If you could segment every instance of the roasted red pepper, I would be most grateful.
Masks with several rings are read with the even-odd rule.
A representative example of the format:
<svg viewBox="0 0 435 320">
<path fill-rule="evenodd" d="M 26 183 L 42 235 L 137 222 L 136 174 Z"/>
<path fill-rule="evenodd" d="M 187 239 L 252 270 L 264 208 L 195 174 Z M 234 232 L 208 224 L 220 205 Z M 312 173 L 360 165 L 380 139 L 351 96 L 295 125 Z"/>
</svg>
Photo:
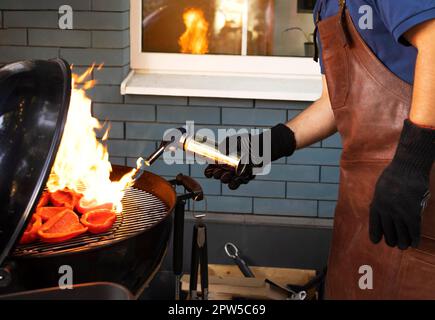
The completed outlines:
<svg viewBox="0 0 435 320">
<path fill-rule="evenodd" d="M 45 222 L 58 213 L 65 210 L 65 207 L 41 207 L 37 209 L 36 214 L 40 216 L 41 217 L 43 222 Z"/>
<path fill-rule="evenodd" d="M 41 207 L 46 207 L 50 199 L 50 194 L 48 192 L 44 191 L 39 200 L 39 201 L 37 205 L 37 209 Z"/>
<path fill-rule="evenodd" d="M 94 202 L 88 202 L 83 198 L 81 198 L 77 203 L 75 207 L 75 211 L 81 214 L 84 214 L 88 212 L 100 209 L 112 210 L 113 208 L 113 204 L 111 203 L 99 204 L 99 205 Z"/>
<path fill-rule="evenodd" d="M 81 217 L 80 221 L 84 226 L 88 227 L 89 232 L 96 234 L 105 232 L 111 229 L 116 220 L 117 216 L 115 212 L 111 210 L 103 209 L 97 209 L 99 210 L 94 210 L 86 213 Z"/>
<path fill-rule="evenodd" d="M 24 233 L 19 242 L 19 244 L 27 244 L 35 241 L 38 237 L 38 230 L 41 228 L 42 224 L 42 220 L 40 216 L 36 214 L 34 214 L 31 219 L 30 223 L 28 224 Z"/>
<path fill-rule="evenodd" d="M 78 216 L 70 209 L 65 209 L 52 217 L 39 229 L 38 234 L 41 240 L 41 241 L 53 243 L 61 242 L 69 240 L 73 238 L 86 232 L 88 228 L 80 223 Z"/>
<path fill-rule="evenodd" d="M 59 190 L 50 194 L 50 199 L 52 204 L 57 207 L 64 207 L 73 209 L 75 206 L 79 201 L 82 195 L 68 189 L 62 189 L 64 190 Z"/>
</svg>

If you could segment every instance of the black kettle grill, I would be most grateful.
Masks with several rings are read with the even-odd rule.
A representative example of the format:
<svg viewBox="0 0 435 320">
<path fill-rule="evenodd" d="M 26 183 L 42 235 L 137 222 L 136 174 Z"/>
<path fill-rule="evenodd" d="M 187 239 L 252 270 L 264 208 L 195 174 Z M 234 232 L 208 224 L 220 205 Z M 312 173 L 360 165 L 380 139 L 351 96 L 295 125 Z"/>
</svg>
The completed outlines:
<svg viewBox="0 0 435 320">
<path fill-rule="evenodd" d="M 60 59 L 48 61 L 23 61 L 6 65 L 0 71 L 0 295 L 58 286 L 62 266 L 69 266 L 73 272 L 73 284 L 96 283 L 114 283 L 124 286 L 137 297 L 155 274 L 166 252 L 171 231 L 171 217 L 179 198 L 183 201 L 189 198 L 202 198 L 202 189 L 191 177 L 180 175 L 171 182 L 147 171 L 127 190 L 123 199 L 123 210 L 111 231 L 98 235 L 85 234 L 62 244 L 51 244 L 39 242 L 20 246 L 18 242 L 28 222 L 44 189 L 60 143 L 67 116 L 71 90 L 71 73 L 68 63 Z M 114 165 L 111 179 L 117 179 L 131 169 Z M 183 185 L 188 192 L 178 198 L 173 185 Z"/>
</svg>

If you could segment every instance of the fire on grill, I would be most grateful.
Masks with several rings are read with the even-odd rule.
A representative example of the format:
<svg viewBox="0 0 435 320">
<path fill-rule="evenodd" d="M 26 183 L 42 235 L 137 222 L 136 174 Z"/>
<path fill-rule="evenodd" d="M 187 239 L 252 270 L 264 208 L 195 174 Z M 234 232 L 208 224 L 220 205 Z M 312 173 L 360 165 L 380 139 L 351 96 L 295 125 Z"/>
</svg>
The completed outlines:
<svg viewBox="0 0 435 320">
<path fill-rule="evenodd" d="M 117 218 L 117 213 L 122 212 L 121 200 L 127 187 L 131 186 L 133 182 L 132 177 L 137 170 L 133 169 L 122 177 L 119 181 L 110 181 L 110 174 L 112 170 L 107 149 L 105 142 L 111 129 L 106 127 L 102 141 L 97 140 L 97 132 L 102 130 L 104 126 L 91 115 L 91 101 L 86 94 L 86 90 L 90 89 L 96 84 L 95 80 L 87 80 L 95 68 L 94 64 L 81 75 L 72 74 L 72 90 L 67 120 L 59 149 L 47 183 L 47 190 L 42 195 L 31 220 L 19 243 L 26 244 L 38 241 L 53 243 L 63 242 L 74 238 L 86 232 L 96 234 L 106 232 L 111 229 Z M 98 70 L 103 67 L 99 65 Z"/>
</svg>

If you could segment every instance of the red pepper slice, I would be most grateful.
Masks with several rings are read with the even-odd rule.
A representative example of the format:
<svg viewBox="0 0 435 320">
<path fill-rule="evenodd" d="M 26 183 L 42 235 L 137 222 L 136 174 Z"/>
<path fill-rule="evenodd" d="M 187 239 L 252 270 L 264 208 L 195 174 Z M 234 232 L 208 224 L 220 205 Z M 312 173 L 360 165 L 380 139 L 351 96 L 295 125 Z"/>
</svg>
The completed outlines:
<svg viewBox="0 0 435 320">
<path fill-rule="evenodd" d="M 93 202 L 88 202 L 83 198 L 81 198 L 77 203 L 75 207 L 75 209 L 78 213 L 82 214 L 86 214 L 88 212 L 100 209 L 113 210 L 113 204 L 111 203 L 99 204 L 99 205 Z"/>
<path fill-rule="evenodd" d="M 37 209 L 36 214 L 40 216 L 41 217 L 43 222 L 45 222 L 58 213 L 64 211 L 65 209 L 65 207 L 41 207 Z"/>
<path fill-rule="evenodd" d="M 37 209 L 41 207 L 46 207 L 50 199 L 50 194 L 48 192 L 44 191 L 39 200 L 39 201 L 37 205 Z"/>
<path fill-rule="evenodd" d="M 38 237 L 38 230 L 41 228 L 42 224 L 42 220 L 40 216 L 36 214 L 34 214 L 31 219 L 30 223 L 28 224 L 24 233 L 19 242 L 19 244 L 27 244 L 35 241 Z"/>
<path fill-rule="evenodd" d="M 81 195 L 71 190 L 67 189 L 62 189 L 64 190 L 59 190 L 50 194 L 50 198 L 51 202 L 54 206 L 59 207 L 74 208 L 74 207 L 80 199 Z"/>
<path fill-rule="evenodd" d="M 65 209 L 49 219 L 46 223 L 42 225 L 38 232 L 41 241 L 52 243 L 63 242 L 71 239 L 86 232 L 89 229 L 81 224 L 77 215 L 73 211 L 69 209 Z"/>
<path fill-rule="evenodd" d="M 111 229 L 116 220 L 117 216 L 115 212 L 111 210 L 103 209 L 96 210 L 90 211 L 81 216 L 80 222 L 85 226 L 88 227 L 89 232 L 94 234 L 103 233 Z"/>
</svg>

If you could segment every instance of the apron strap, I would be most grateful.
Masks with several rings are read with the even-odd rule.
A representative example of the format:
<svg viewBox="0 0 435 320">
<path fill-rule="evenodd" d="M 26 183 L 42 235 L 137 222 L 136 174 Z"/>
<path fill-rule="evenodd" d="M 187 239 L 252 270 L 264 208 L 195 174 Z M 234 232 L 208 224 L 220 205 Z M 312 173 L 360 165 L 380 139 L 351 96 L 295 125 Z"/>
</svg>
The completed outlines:
<svg viewBox="0 0 435 320">
<path fill-rule="evenodd" d="M 346 13 L 346 0 L 338 0 L 339 7 L 339 11 L 337 15 L 339 15 L 338 23 L 340 32 L 340 38 L 344 47 L 350 45 L 350 38 L 349 33 L 347 28 Z M 313 60 L 318 63 L 319 57 L 319 46 L 317 41 L 318 31 L 318 24 L 321 20 L 320 12 L 321 12 L 323 4 L 323 0 L 318 0 L 321 1 L 318 9 L 316 13 L 315 25 L 315 29 L 313 34 L 314 42 L 314 53 Z"/>
<path fill-rule="evenodd" d="M 318 24 L 321 20 L 320 12 L 321 12 L 323 4 L 323 0 L 319 0 L 320 2 L 317 12 L 314 14 L 316 14 L 315 23 L 315 28 L 313 33 L 314 49 L 314 53 L 313 60 L 317 63 L 319 60 L 319 47 L 317 39 L 318 35 Z"/>
<path fill-rule="evenodd" d="M 313 60 L 317 63 L 319 60 L 319 47 L 317 39 L 318 35 L 318 23 L 320 20 L 320 8 L 319 10 L 316 14 L 315 28 L 313 33 L 314 47 L 314 53 Z"/>
<path fill-rule="evenodd" d="M 342 41 L 343 47 L 347 46 L 351 43 L 350 38 L 349 32 L 347 28 L 346 13 L 346 0 L 338 0 L 339 2 L 339 13 L 340 17 L 338 21 L 340 33 L 340 36 Z"/>
</svg>

